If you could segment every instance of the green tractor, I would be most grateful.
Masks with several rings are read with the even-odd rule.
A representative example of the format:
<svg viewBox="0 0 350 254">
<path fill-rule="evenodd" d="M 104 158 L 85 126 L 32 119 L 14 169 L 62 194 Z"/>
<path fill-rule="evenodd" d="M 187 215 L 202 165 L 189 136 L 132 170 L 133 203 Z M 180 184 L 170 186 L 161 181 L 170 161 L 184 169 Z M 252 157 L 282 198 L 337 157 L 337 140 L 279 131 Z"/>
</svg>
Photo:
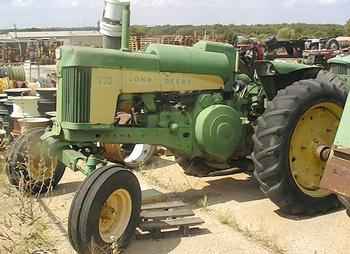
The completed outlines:
<svg viewBox="0 0 350 254">
<path fill-rule="evenodd" d="M 16 140 L 10 150 L 7 171 L 11 183 L 34 193 L 41 193 L 49 190 L 58 184 L 66 168 L 82 172 L 88 176 L 77 192 L 71 206 L 69 218 L 69 237 L 72 245 L 78 253 L 93 253 L 92 246 L 102 250 L 116 243 L 123 248 L 130 240 L 138 224 L 141 204 L 141 192 L 139 183 L 134 174 L 123 165 L 109 163 L 104 156 L 104 144 L 142 144 L 161 145 L 172 151 L 186 174 L 203 177 L 234 167 L 239 167 L 249 174 L 255 175 L 264 193 L 286 213 L 299 214 L 310 214 L 329 210 L 340 205 L 334 195 L 319 188 L 325 165 L 322 155 L 323 148 L 333 143 L 337 129 L 347 97 L 347 88 L 334 75 L 313 66 L 290 64 L 279 61 L 262 61 L 257 63 L 254 77 L 240 73 L 239 50 L 228 44 L 201 41 L 192 47 L 152 44 L 143 53 L 132 53 L 127 50 L 127 29 L 128 9 L 123 6 L 123 50 L 77 47 L 61 47 L 57 53 L 59 83 L 57 101 L 57 116 L 51 129 L 36 129 L 27 132 Z M 133 121 L 128 126 L 120 125 L 116 118 L 117 112 L 124 112 L 130 108 Z M 105 36 L 106 44 L 113 44 L 113 33 Z M 249 165 L 251 160 L 255 163 L 255 171 Z"/>
<path fill-rule="evenodd" d="M 350 96 L 348 98 L 345 109 L 332 147 L 326 147 L 324 151 L 324 159 L 327 163 L 326 169 L 321 183 L 321 187 L 332 192 L 337 194 L 339 199 L 347 209 L 347 212 L 350 217 L 350 189 L 349 185 L 350 179 L 350 172 L 349 168 L 350 164 L 350 138 L 348 128 L 350 124 L 349 120 L 350 118 Z M 350 56 L 340 56 L 329 60 L 331 71 L 337 74 L 341 80 L 349 85 L 350 83 Z"/>
</svg>

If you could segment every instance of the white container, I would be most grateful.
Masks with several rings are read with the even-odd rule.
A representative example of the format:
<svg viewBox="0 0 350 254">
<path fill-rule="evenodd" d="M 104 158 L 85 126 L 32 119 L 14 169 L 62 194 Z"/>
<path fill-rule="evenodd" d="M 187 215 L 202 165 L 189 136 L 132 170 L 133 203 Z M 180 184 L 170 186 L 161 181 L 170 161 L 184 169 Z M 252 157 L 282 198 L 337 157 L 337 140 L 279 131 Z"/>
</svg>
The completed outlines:
<svg viewBox="0 0 350 254">
<path fill-rule="evenodd" d="M 21 132 L 22 134 L 30 130 L 37 128 L 45 128 L 51 125 L 51 120 L 47 118 L 24 118 L 26 119 L 22 119 L 18 120 L 19 125 L 21 129 Z"/>
<path fill-rule="evenodd" d="M 38 105 L 39 97 L 35 96 L 22 96 L 18 97 L 13 97 L 11 98 L 13 102 L 13 112 L 11 115 L 12 118 L 27 118 L 38 117 L 41 115 L 38 111 Z"/>
</svg>

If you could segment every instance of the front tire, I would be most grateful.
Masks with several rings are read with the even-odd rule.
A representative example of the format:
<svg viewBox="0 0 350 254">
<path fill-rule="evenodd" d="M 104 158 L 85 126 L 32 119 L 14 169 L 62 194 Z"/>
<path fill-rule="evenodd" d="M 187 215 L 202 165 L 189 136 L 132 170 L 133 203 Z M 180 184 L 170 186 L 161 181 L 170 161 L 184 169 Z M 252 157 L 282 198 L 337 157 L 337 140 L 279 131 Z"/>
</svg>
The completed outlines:
<svg viewBox="0 0 350 254">
<path fill-rule="evenodd" d="M 254 138 L 254 151 L 252 156 L 255 164 L 255 175 L 260 184 L 261 190 L 285 213 L 297 215 L 309 215 L 321 212 L 325 212 L 340 205 L 335 196 L 319 188 L 320 182 L 326 162 L 320 160 L 317 156 L 316 149 L 321 145 L 332 146 L 347 98 L 347 92 L 341 82 L 332 74 L 321 71 L 316 79 L 299 81 L 279 92 L 277 96 L 269 103 L 263 116 L 259 118 Z"/>
<path fill-rule="evenodd" d="M 66 168 L 64 164 L 53 158 L 48 154 L 48 150 L 43 147 L 40 138 L 46 130 L 41 128 L 37 128 L 27 132 L 14 141 L 10 148 L 7 160 L 6 171 L 10 184 L 14 185 L 17 188 L 33 194 L 39 194 L 46 193 L 51 190 L 56 188 L 63 176 Z"/>
<path fill-rule="evenodd" d="M 71 206 L 68 222 L 69 228 L 69 236 L 72 246 L 77 252 L 82 254 L 99 253 L 112 253 L 112 246 L 115 245 L 122 249 L 127 246 L 135 232 L 137 226 L 139 222 L 141 206 L 141 191 L 139 183 L 135 175 L 128 170 L 114 166 L 107 166 L 97 170 L 88 178 L 85 181 L 77 193 Z"/>
</svg>

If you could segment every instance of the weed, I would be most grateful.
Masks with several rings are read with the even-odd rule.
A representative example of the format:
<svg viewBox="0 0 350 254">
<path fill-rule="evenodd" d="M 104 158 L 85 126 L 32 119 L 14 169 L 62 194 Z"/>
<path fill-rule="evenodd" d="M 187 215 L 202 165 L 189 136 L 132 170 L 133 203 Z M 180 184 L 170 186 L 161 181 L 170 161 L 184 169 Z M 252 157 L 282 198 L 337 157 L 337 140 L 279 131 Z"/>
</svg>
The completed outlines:
<svg viewBox="0 0 350 254">
<path fill-rule="evenodd" d="M 198 207 L 204 210 L 208 210 L 208 196 L 206 195 L 204 195 L 203 198 L 202 197 L 199 201 L 198 199 L 197 205 Z"/>
<path fill-rule="evenodd" d="M 223 210 L 217 211 L 216 215 L 218 220 L 223 224 L 229 226 L 235 230 L 235 231 L 239 232 L 247 238 L 253 241 L 258 243 L 262 246 L 271 250 L 276 254 L 285 254 L 286 252 L 285 250 L 281 248 L 272 240 L 267 237 L 261 236 L 261 234 L 257 234 L 257 232 L 252 231 L 247 228 L 244 228 L 239 225 L 235 216 L 228 210 L 227 209 Z"/>
<path fill-rule="evenodd" d="M 46 225 L 45 217 L 42 216 L 42 212 L 37 202 L 38 196 L 35 197 L 31 195 L 31 191 L 26 184 L 24 176 L 22 175 L 17 191 L 13 186 L 9 186 L 5 180 L 4 171 L 5 162 L 1 160 L 0 180 L 1 184 L 0 193 L 2 199 L 7 201 L 6 211 L 0 224 L 0 252 L 3 253 L 19 254 L 44 253 L 44 250 L 51 250 L 49 251 L 54 250 L 52 241 L 48 236 L 48 228 Z"/>
</svg>

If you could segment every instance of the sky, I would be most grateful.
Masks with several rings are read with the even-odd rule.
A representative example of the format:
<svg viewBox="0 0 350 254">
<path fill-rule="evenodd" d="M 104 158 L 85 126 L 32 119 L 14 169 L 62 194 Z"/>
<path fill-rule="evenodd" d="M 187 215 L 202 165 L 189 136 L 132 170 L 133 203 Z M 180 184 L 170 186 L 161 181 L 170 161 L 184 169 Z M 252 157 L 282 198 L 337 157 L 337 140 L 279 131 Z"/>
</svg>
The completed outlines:
<svg viewBox="0 0 350 254">
<path fill-rule="evenodd" d="M 350 0 L 200 0 L 131 0 L 132 16 L 131 23 L 141 25 L 178 24 L 258 24 L 285 23 L 301 22 L 310 23 L 331 23 L 344 24 L 350 17 Z M 0 28 L 7 28 L 11 27 L 15 24 L 19 27 L 51 27 L 55 26 L 66 27 L 71 27 L 96 25 L 101 15 L 104 3 L 104 0 L 0 0 L 0 8 L 1 12 L 0 21 Z"/>
</svg>

